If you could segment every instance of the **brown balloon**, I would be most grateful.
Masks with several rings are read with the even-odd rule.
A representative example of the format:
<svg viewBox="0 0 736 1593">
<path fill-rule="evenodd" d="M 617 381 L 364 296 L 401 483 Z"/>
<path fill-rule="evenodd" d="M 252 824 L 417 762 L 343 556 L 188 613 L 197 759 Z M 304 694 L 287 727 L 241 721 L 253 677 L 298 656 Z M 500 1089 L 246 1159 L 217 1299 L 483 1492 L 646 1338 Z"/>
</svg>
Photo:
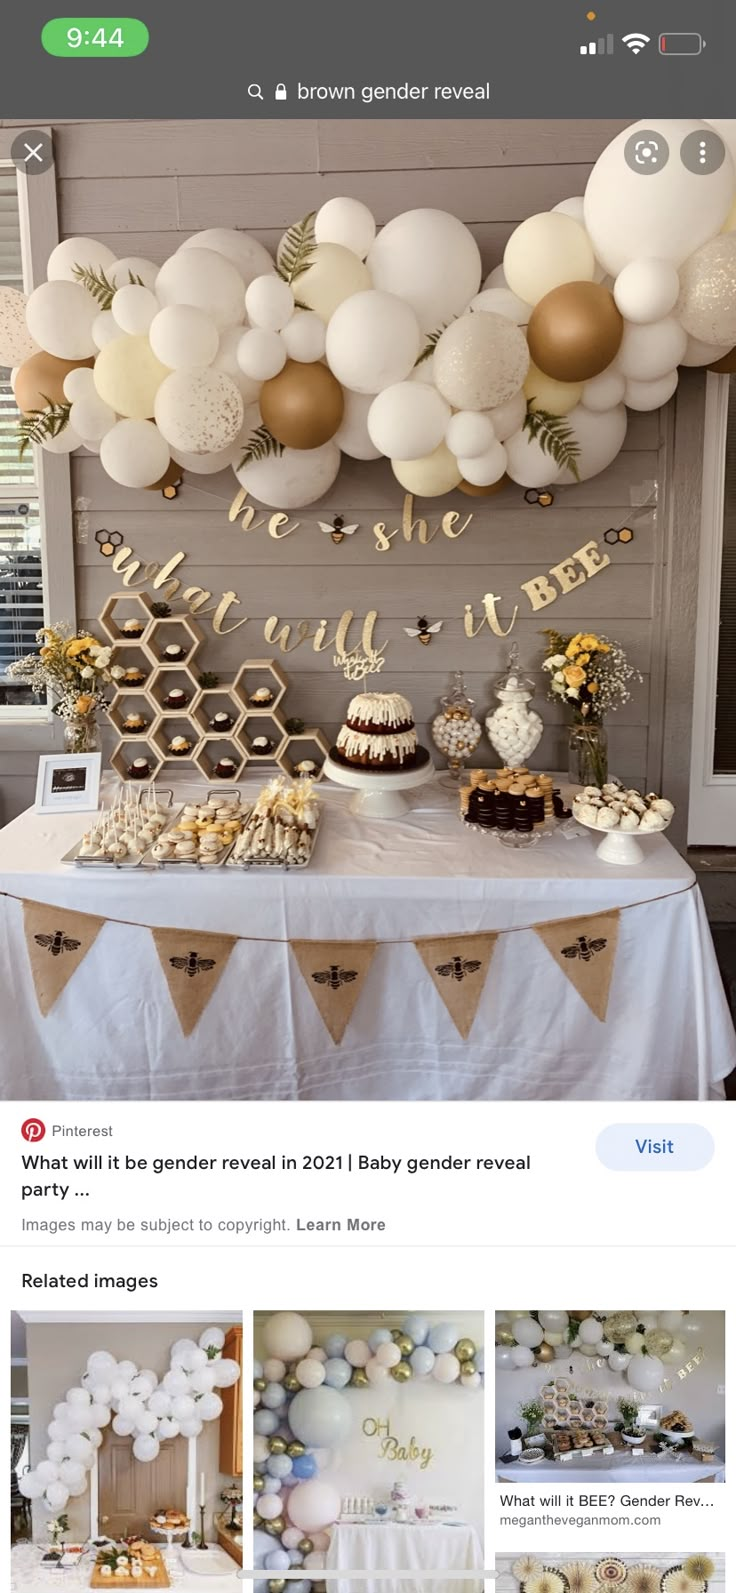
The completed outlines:
<svg viewBox="0 0 736 1593">
<path fill-rule="evenodd" d="M 319 362 L 309 363 L 288 360 L 279 374 L 263 383 L 258 397 L 263 423 L 276 439 L 285 446 L 300 450 L 317 448 L 332 438 L 342 422 L 344 403 L 341 385 L 325 365 Z"/>
<path fill-rule="evenodd" d="M 553 289 L 533 308 L 528 327 L 528 344 L 532 360 L 545 375 L 560 382 L 577 383 L 590 380 L 607 368 L 618 352 L 623 336 L 624 320 L 609 289 L 595 282 L 573 282 Z"/>
<path fill-rule="evenodd" d="M 533 1351 L 538 1362 L 543 1363 L 547 1363 L 555 1359 L 555 1353 L 553 1347 L 544 1342 Z"/>
<path fill-rule="evenodd" d="M 18 369 L 15 385 L 15 397 L 19 410 L 25 414 L 35 410 L 44 410 L 51 403 L 67 402 L 63 390 L 64 378 L 74 369 L 94 366 L 94 358 L 70 361 L 60 359 L 42 350 L 27 359 Z"/>
<path fill-rule="evenodd" d="M 486 486 L 480 486 L 469 483 L 463 479 L 458 485 L 458 490 L 471 497 L 486 497 L 496 494 L 509 484 L 509 479 L 505 473 L 498 481 Z"/>
<path fill-rule="evenodd" d="M 736 345 L 717 361 L 709 365 L 707 369 L 713 372 L 721 374 L 736 374 Z"/>
</svg>

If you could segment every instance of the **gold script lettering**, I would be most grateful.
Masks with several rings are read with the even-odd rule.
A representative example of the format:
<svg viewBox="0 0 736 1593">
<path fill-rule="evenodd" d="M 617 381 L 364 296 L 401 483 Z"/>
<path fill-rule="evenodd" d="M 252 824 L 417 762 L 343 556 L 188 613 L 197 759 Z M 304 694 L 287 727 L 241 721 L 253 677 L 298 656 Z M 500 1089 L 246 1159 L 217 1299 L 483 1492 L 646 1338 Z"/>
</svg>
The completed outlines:
<svg viewBox="0 0 736 1593">
<path fill-rule="evenodd" d="M 280 540 L 293 533 L 299 527 L 299 522 L 289 525 L 289 515 L 279 512 L 270 517 L 268 524 L 269 535 L 275 539 Z M 288 526 L 288 530 L 280 530 L 279 527 Z"/>
<path fill-rule="evenodd" d="M 225 592 L 215 610 L 212 623 L 214 631 L 218 634 L 225 635 L 247 623 L 247 617 L 242 618 L 229 626 L 225 626 L 224 620 L 231 606 L 235 603 L 240 604 L 240 600 L 235 592 Z"/>
<path fill-rule="evenodd" d="M 527 594 L 532 608 L 535 612 L 556 600 L 559 595 L 548 579 L 546 575 L 539 575 L 526 582 L 521 584 L 521 589 Z"/>
<path fill-rule="evenodd" d="M 565 559 L 551 569 L 549 574 L 557 580 L 563 594 L 570 592 L 585 582 L 587 578 L 585 572 L 575 568 L 575 555 Z"/>
<path fill-rule="evenodd" d="M 476 626 L 472 605 L 466 603 L 464 615 L 464 627 L 466 636 L 471 639 L 477 636 L 487 623 L 493 633 L 500 637 L 505 637 L 510 633 L 516 621 L 518 614 L 518 605 L 515 605 L 512 617 L 507 628 L 503 628 L 498 617 L 496 606 L 501 600 L 500 596 L 492 593 L 486 593 L 483 599 L 484 609 L 484 614 Z"/>
<path fill-rule="evenodd" d="M 611 563 L 610 556 L 602 553 L 594 539 L 573 553 L 572 558 L 578 560 L 583 566 L 587 576 L 591 577 Z"/>
</svg>

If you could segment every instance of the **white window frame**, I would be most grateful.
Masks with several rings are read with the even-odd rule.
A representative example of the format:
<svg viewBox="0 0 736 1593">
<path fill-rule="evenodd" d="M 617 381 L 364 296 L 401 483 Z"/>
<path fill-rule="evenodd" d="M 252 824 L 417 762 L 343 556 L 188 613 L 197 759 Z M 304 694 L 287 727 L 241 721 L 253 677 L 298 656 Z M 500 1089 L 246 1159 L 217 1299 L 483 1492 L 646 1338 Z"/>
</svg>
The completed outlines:
<svg viewBox="0 0 736 1593">
<path fill-rule="evenodd" d="M 696 846 L 736 846 L 736 774 L 714 774 L 715 717 L 719 644 L 725 493 L 725 461 L 728 423 L 729 377 L 711 373 L 707 374 L 701 510 L 701 528 L 692 731 L 688 844 Z"/>
<path fill-rule="evenodd" d="M 39 504 L 41 539 L 44 609 L 45 620 L 69 619 L 76 626 L 73 521 L 69 456 L 53 455 L 35 446 L 34 458 Z M 46 171 L 30 177 L 18 171 L 18 190 L 24 289 L 27 294 L 46 279 L 46 267 L 49 255 L 59 239 L 55 164 Z M 63 723 L 45 707 L 27 705 L 0 712 L 0 753 L 47 751 L 63 747 Z M 0 164 L 11 163 L 11 146 L 21 126 L 0 126 Z M 51 134 L 51 127 L 41 129 Z"/>
</svg>

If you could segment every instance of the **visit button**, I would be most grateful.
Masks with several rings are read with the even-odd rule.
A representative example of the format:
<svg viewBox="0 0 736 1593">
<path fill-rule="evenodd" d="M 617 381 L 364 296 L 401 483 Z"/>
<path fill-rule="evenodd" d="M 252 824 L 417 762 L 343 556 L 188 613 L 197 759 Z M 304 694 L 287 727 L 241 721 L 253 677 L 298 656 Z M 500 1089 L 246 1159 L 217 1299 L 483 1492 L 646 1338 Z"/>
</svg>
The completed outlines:
<svg viewBox="0 0 736 1593">
<path fill-rule="evenodd" d="M 712 1136 L 705 1128 L 697 1124 L 620 1123 L 607 1126 L 598 1137 L 596 1148 L 598 1157 L 607 1168 L 617 1171 L 674 1172 L 694 1171 L 705 1167 L 711 1160 L 715 1148 Z"/>
</svg>

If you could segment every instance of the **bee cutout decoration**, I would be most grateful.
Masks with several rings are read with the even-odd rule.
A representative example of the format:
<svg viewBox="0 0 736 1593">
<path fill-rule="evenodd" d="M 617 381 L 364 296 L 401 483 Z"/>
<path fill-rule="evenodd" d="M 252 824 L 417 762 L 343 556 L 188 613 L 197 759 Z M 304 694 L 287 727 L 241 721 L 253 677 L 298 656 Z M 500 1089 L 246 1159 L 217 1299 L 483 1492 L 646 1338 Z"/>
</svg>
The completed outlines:
<svg viewBox="0 0 736 1593">
<path fill-rule="evenodd" d="M 169 961 L 172 967 L 185 972 L 188 978 L 194 978 L 198 973 L 211 970 L 216 965 L 213 959 L 199 957 L 196 951 L 190 951 L 186 957 L 171 957 Z"/>
<path fill-rule="evenodd" d="M 322 532 L 331 536 L 332 541 L 336 544 L 340 544 L 346 536 L 352 536 L 359 529 L 359 524 L 346 525 L 344 519 L 341 515 L 335 515 L 331 525 L 321 521 L 319 523 Z"/>
<path fill-rule="evenodd" d="M 589 962 L 607 946 L 607 940 L 603 938 L 588 940 L 587 936 L 579 936 L 573 945 L 562 949 L 562 955 L 569 959 L 579 958 L 585 962 Z"/>
<path fill-rule="evenodd" d="M 330 965 L 329 969 L 316 972 L 312 975 L 313 980 L 320 985 L 327 985 L 332 991 L 338 991 L 342 985 L 352 983 L 357 977 L 357 972 L 353 970 L 346 970 L 338 965 Z"/>
<path fill-rule="evenodd" d="M 478 960 L 467 960 L 455 955 L 449 962 L 435 967 L 435 973 L 444 978 L 451 978 L 459 982 L 480 969 L 482 963 Z"/>
<path fill-rule="evenodd" d="M 64 952 L 72 952 L 79 949 L 81 941 L 68 937 L 60 929 L 51 934 L 38 934 L 34 936 L 35 942 L 50 953 L 54 957 L 58 957 Z"/>
<path fill-rule="evenodd" d="M 444 623 L 441 619 L 430 626 L 427 619 L 424 615 L 417 618 L 417 628 L 404 627 L 405 632 L 409 637 L 418 638 L 421 644 L 427 646 L 431 643 L 432 636 L 439 633 Z"/>
</svg>

